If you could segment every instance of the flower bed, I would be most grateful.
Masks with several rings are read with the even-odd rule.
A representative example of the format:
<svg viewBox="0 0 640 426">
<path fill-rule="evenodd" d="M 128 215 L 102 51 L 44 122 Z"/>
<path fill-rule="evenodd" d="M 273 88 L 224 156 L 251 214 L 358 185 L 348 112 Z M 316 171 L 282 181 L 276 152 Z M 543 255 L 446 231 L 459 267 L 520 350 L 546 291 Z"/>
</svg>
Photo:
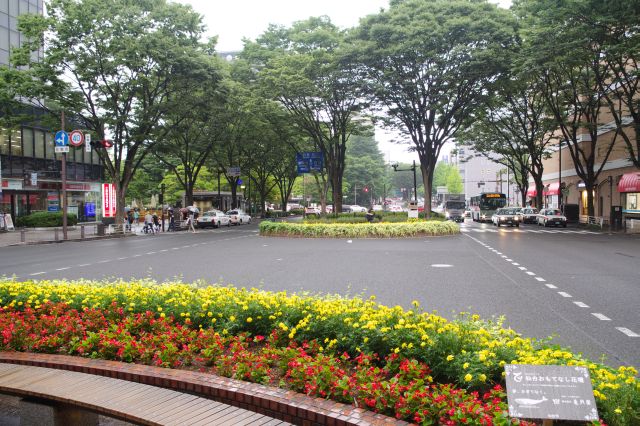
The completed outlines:
<svg viewBox="0 0 640 426">
<path fill-rule="evenodd" d="M 432 236 L 452 235 L 460 233 L 459 226 L 453 222 L 431 221 L 414 220 L 399 223 L 300 223 L 263 221 L 260 225 L 260 234 L 266 236 L 284 236 L 330 238 L 390 238 Z"/>
<path fill-rule="evenodd" d="M 640 385 L 633 367 L 611 368 L 550 345 L 520 336 L 512 330 L 502 328 L 500 322 L 484 321 L 474 315 L 463 315 L 453 322 L 420 310 L 417 304 L 410 310 L 377 304 L 374 299 L 345 298 L 333 296 L 292 295 L 229 287 L 176 284 L 160 285 L 152 282 L 114 283 L 72 282 L 24 282 L 0 281 L 0 328 L 2 332 L 1 349 L 67 354 L 175 367 L 204 368 L 220 375 L 293 389 L 311 395 L 353 404 L 410 421 L 426 424 L 517 424 L 516 420 L 506 418 L 506 398 L 502 388 L 504 363 L 583 365 L 589 368 L 601 417 L 610 425 L 638 424 L 640 412 Z"/>
</svg>

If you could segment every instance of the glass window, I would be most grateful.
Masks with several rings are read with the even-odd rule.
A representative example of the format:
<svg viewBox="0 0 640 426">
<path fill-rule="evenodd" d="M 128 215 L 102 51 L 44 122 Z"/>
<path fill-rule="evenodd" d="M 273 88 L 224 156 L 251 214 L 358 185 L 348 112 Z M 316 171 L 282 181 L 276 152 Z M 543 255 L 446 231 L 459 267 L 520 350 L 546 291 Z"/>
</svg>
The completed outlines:
<svg viewBox="0 0 640 426">
<path fill-rule="evenodd" d="M 45 135 L 45 146 L 46 158 L 51 159 L 55 159 L 54 148 L 54 142 L 53 140 L 54 136 L 52 133 L 48 132 Z"/>
<path fill-rule="evenodd" d="M 11 155 L 18 156 L 22 156 L 22 141 L 21 134 L 20 130 L 12 130 L 11 133 Z"/>
<path fill-rule="evenodd" d="M 92 160 L 93 158 L 92 164 L 97 165 L 101 164 L 100 163 L 100 160 L 99 155 L 96 150 L 92 150 Z"/>
<path fill-rule="evenodd" d="M 23 144 L 23 156 L 28 157 L 34 157 L 34 144 L 33 129 L 29 128 L 23 128 L 22 132 Z"/>
<path fill-rule="evenodd" d="M 18 8 L 18 0 L 9 0 L 9 13 L 14 16 L 17 16 L 19 11 Z"/>
<path fill-rule="evenodd" d="M 0 129 L 0 154 L 9 154 L 10 149 L 9 148 L 9 142 L 8 131 L 5 129 Z"/>
<path fill-rule="evenodd" d="M 625 210 L 639 210 L 638 203 L 640 197 L 640 193 L 627 193 L 626 198 L 626 203 Z"/>
<path fill-rule="evenodd" d="M 0 64 L 8 65 L 9 63 L 9 52 L 6 50 L 0 49 Z M 0 39 L 2 36 L 2 32 L 0 28 Z"/>
<path fill-rule="evenodd" d="M 13 47 L 18 47 L 19 45 L 19 38 L 20 40 L 19 33 L 16 31 L 9 31 L 10 46 Z M 11 18 L 10 17 L 10 21 L 15 21 L 15 19 Z"/>
<path fill-rule="evenodd" d="M 45 135 L 43 131 L 41 130 L 34 130 L 35 141 L 35 145 L 34 154 L 36 158 L 45 158 Z"/>
<path fill-rule="evenodd" d="M 20 8 L 20 12 L 21 14 L 28 13 L 29 9 L 28 4 L 28 2 L 24 0 L 20 0 L 19 4 Z"/>
<path fill-rule="evenodd" d="M 8 13 L 8 8 L 9 4 L 8 0 L 0 0 L 0 12 Z"/>
</svg>

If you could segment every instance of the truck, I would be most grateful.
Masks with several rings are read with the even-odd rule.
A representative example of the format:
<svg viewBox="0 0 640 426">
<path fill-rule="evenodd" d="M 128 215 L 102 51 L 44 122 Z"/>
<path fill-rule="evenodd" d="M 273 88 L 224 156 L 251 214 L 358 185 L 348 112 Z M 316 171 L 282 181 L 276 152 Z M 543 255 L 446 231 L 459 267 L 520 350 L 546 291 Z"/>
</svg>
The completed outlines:
<svg viewBox="0 0 640 426">
<path fill-rule="evenodd" d="M 466 205 L 465 200 L 465 194 L 444 194 L 443 211 L 445 215 L 446 219 L 455 221 L 456 222 L 464 222 Z"/>
</svg>

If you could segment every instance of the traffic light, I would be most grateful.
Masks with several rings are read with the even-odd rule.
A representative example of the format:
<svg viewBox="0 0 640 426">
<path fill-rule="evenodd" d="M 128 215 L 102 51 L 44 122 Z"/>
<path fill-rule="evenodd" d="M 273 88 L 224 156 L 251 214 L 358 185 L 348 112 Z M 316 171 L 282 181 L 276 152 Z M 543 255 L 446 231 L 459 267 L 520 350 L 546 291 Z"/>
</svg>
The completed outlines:
<svg viewBox="0 0 640 426">
<path fill-rule="evenodd" d="M 368 187 L 364 187 L 363 191 L 366 193 L 368 193 L 369 190 Z"/>
</svg>

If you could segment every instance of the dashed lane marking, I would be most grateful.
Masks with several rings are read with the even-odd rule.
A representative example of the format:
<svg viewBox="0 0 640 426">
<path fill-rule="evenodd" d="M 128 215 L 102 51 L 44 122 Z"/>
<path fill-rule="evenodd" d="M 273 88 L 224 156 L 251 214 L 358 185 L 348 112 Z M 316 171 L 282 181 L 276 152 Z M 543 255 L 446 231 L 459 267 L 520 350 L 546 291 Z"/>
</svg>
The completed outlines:
<svg viewBox="0 0 640 426">
<path fill-rule="evenodd" d="M 523 271 L 526 271 L 527 269 L 526 267 L 520 266 L 517 268 Z"/>
<path fill-rule="evenodd" d="M 60 271 L 70 269 L 70 267 L 64 267 L 60 268 L 57 268 L 56 271 Z"/>
<path fill-rule="evenodd" d="M 640 334 L 638 334 L 634 332 L 627 328 L 623 327 L 616 327 L 617 330 L 621 332 L 630 337 L 640 337 Z"/>
<path fill-rule="evenodd" d="M 46 271 L 39 271 L 41 272 L 37 272 L 29 274 L 31 276 L 41 275 L 46 273 Z"/>
<path fill-rule="evenodd" d="M 520 264 L 516 262 L 512 262 L 513 265 L 515 266 L 519 266 Z"/>
<path fill-rule="evenodd" d="M 526 274 L 531 276 L 535 276 L 535 273 L 531 271 L 526 271 Z"/>
<path fill-rule="evenodd" d="M 535 277 L 536 280 L 540 282 L 545 282 L 546 280 L 544 278 L 540 277 Z"/>
<path fill-rule="evenodd" d="M 592 313 L 592 315 L 599 319 L 603 321 L 610 321 L 611 319 L 604 315 L 605 314 L 597 313 Z"/>
<path fill-rule="evenodd" d="M 573 303 L 578 306 L 582 308 L 588 308 L 590 307 L 586 304 L 580 301 L 574 301 Z"/>
<path fill-rule="evenodd" d="M 84 263 L 82 264 L 78 264 L 77 267 L 84 267 L 92 265 L 89 263 Z"/>
<path fill-rule="evenodd" d="M 557 293 L 563 297 L 567 298 L 571 298 L 573 297 L 569 294 L 565 292 L 561 291 Z"/>
<path fill-rule="evenodd" d="M 545 286 L 551 289 L 557 289 L 558 287 L 552 284 L 545 284 Z"/>
</svg>

